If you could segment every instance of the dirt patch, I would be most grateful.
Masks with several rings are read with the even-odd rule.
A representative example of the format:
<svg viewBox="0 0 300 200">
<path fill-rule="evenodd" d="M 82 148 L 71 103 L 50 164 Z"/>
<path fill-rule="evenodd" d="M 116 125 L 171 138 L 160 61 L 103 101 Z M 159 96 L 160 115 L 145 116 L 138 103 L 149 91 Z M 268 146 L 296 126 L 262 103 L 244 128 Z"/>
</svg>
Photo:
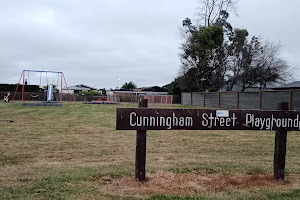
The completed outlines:
<svg viewBox="0 0 300 200">
<path fill-rule="evenodd" d="M 256 175 L 234 174 L 205 174 L 185 173 L 177 174 L 169 172 L 158 172 L 158 173 L 147 176 L 147 181 L 144 183 L 139 183 L 132 177 L 122 177 L 118 178 L 102 177 L 99 181 L 100 189 L 106 192 L 119 195 L 146 195 L 157 194 L 180 195 L 186 195 L 213 194 L 226 192 L 236 190 L 240 190 L 253 191 L 264 188 L 277 188 L 284 184 L 281 182 L 276 182 L 272 180 L 272 175 Z"/>
</svg>

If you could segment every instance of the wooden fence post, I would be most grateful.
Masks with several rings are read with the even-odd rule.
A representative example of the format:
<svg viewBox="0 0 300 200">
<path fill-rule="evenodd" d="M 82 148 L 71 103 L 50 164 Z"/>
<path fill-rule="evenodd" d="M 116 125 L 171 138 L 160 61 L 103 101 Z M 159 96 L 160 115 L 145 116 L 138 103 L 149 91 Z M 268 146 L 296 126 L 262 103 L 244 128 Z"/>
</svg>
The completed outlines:
<svg viewBox="0 0 300 200">
<path fill-rule="evenodd" d="M 203 94 L 203 107 L 205 107 L 205 91 Z"/>
<path fill-rule="evenodd" d="M 260 89 L 259 91 L 259 109 L 263 108 L 262 107 L 262 93 Z"/>
<path fill-rule="evenodd" d="M 289 110 L 292 110 L 292 90 L 289 90 Z"/>
<path fill-rule="evenodd" d="M 147 131 L 145 130 L 137 130 L 136 143 L 136 151 L 135 170 L 135 177 L 137 181 L 145 181 L 145 173 L 146 155 L 146 141 Z M 148 100 L 146 99 L 141 99 L 143 98 L 139 99 L 138 106 L 140 108 L 147 108 L 148 106 Z"/>
<path fill-rule="evenodd" d="M 278 130 L 276 130 L 275 137 L 275 141 L 274 160 L 273 166 L 274 168 L 274 174 L 273 179 L 276 180 L 284 181 L 285 174 L 285 170 L 286 152 L 287 132 L 283 127 L 282 129 Z M 288 110 L 289 108 L 289 103 L 287 102 L 282 102 L 278 104 L 278 110 Z"/>
<path fill-rule="evenodd" d="M 220 96 L 220 92 L 218 92 L 218 107 L 219 109 L 221 104 L 220 99 L 221 99 Z"/>
<path fill-rule="evenodd" d="M 239 109 L 239 92 L 237 90 L 237 101 L 236 108 Z"/>
<path fill-rule="evenodd" d="M 183 92 L 181 92 L 180 101 L 181 99 L 181 105 L 183 105 Z"/>
</svg>

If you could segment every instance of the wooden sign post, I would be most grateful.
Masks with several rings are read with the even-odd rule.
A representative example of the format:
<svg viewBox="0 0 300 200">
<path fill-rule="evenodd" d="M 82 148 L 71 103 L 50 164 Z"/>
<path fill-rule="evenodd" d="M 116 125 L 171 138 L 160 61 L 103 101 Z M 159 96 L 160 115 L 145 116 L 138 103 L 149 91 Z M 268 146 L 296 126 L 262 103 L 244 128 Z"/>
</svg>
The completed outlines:
<svg viewBox="0 0 300 200">
<path fill-rule="evenodd" d="M 147 131 L 145 130 L 137 130 L 136 141 L 136 151 L 135 170 L 135 176 L 136 180 L 141 181 L 145 181 L 145 172 L 146 154 L 146 141 Z M 148 100 L 146 99 L 139 99 L 139 102 L 138 107 L 141 108 L 147 108 L 148 106 Z"/>
<path fill-rule="evenodd" d="M 277 106 L 279 110 L 268 111 L 256 110 L 222 110 L 200 109 L 167 109 L 147 108 L 147 100 L 140 100 L 139 104 L 139 108 L 117 108 L 117 117 L 116 130 L 137 130 L 136 159 L 135 172 L 135 176 L 138 181 L 145 181 L 146 143 L 146 131 L 149 130 L 272 130 L 276 131 L 275 141 L 274 164 L 274 180 L 284 180 L 284 174 L 286 150 L 287 131 L 300 131 L 300 112 L 292 111 L 288 111 L 288 103 L 281 103 Z"/>
<path fill-rule="evenodd" d="M 275 141 L 274 160 L 274 174 L 273 176 L 274 180 L 280 180 L 284 181 L 285 175 L 285 171 L 286 151 L 287 133 L 286 129 L 282 128 L 275 131 Z M 283 102 L 278 104 L 278 110 L 282 110 L 286 111 L 289 109 L 289 105 L 287 102 Z"/>
</svg>

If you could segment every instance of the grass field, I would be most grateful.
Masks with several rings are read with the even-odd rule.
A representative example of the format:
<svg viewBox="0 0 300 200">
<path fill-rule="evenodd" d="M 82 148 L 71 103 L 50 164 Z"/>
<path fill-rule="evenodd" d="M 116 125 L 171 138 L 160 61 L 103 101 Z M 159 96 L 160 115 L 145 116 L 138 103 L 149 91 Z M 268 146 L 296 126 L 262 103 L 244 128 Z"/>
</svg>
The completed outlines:
<svg viewBox="0 0 300 200">
<path fill-rule="evenodd" d="M 81 103 L 65 104 L 61 107 L 23 107 L 17 102 L 12 104 L 0 102 L 0 199 L 139 199 L 162 200 L 231 199 L 300 199 L 300 132 L 288 132 L 286 167 L 286 179 L 285 183 L 272 181 L 274 144 L 274 131 L 148 131 L 147 144 L 147 158 L 146 169 L 147 183 L 137 183 L 134 179 L 134 167 L 136 131 L 115 131 L 116 107 L 137 107 L 137 104 L 111 105 L 86 105 Z M 173 108 L 183 108 L 176 104 Z"/>
</svg>

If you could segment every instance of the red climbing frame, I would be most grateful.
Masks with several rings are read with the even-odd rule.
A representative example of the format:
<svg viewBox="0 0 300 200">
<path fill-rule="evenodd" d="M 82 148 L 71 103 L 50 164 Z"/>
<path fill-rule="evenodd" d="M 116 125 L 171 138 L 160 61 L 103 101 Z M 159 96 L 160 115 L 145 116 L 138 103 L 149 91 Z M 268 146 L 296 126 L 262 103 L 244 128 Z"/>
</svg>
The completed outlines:
<svg viewBox="0 0 300 200">
<path fill-rule="evenodd" d="M 99 98 L 95 101 L 90 101 L 93 103 L 105 103 L 103 104 L 107 103 L 111 103 L 109 104 L 113 103 L 117 103 L 114 101 L 112 101 L 106 97 L 101 97 Z"/>
</svg>

